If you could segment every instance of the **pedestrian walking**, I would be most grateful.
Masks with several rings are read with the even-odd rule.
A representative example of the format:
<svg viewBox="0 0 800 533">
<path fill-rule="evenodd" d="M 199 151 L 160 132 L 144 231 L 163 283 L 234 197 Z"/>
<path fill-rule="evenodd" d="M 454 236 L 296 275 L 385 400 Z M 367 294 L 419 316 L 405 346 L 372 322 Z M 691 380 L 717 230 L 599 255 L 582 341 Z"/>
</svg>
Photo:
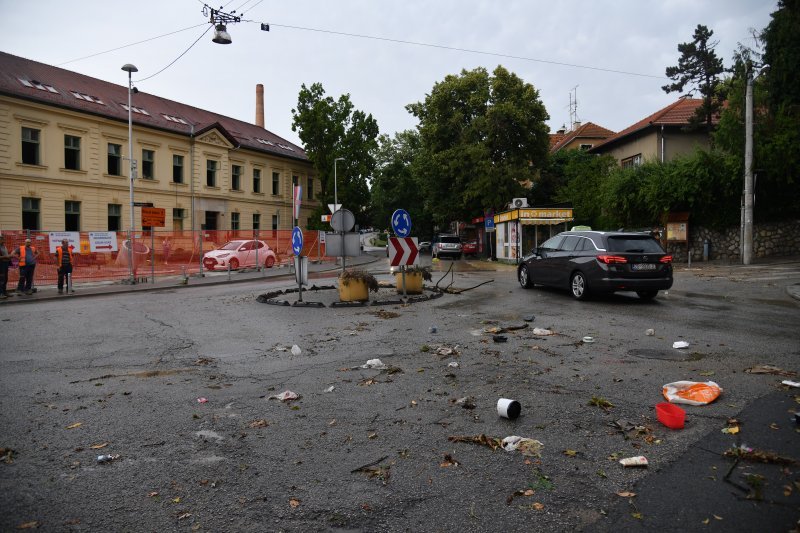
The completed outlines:
<svg viewBox="0 0 800 533">
<path fill-rule="evenodd" d="M 71 288 L 71 284 L 70 280 L 73 270 L 74 261 L 72 251 L 73 247 L 69 245 L 68 239 L 63 239 L 61 246 L 57 247 L 56 251 L 58 271 L 58 294 L 63 294 L 64 282 L 66 277 L 67 283 L 67 292 L 70 292 Z"/>
<path fill-rule="evenodd" d="M 12 257 L 7 248 L 5 242 L 5 237 L 0 234 L 0 299 L 4 299 L 8 298 L 7 289 L 8 273 Z"/>
<path fill-rule="evenodd" d="M 32 246 L 30 237 L 25 240 L 24 245 L 15 250 L 12 255 L 19 257 L 19 281 L 17 289 L 18 294 L 24 293 L 28 295 L 32 295 L 32 287 L 37 258 L 39 254 L 36 248 Z"/>
</svg>

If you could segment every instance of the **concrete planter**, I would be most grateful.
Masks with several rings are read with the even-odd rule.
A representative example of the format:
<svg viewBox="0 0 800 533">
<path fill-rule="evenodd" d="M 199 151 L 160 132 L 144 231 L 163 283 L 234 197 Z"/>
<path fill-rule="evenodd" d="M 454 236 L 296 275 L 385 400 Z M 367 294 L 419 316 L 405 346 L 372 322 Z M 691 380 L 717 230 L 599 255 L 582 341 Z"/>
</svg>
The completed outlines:
<svg viewBox="0 0 800 533">
<path fill-rule="evenodd" d="M 344 302 L 361 301 L 369 301 L 367 282 L 357 279 L 349 279 L 345 282 L 340 277 L 338 287 L 340 301 Z"/>
<path fill-rule="evenodd" d="M 405 278 L 406 294 L 422 294 L 423 290 L 423 277 L 421 272 L 406 272 Z M 395 275 L 397 291 L 398 295 L 403 293 L 403 277 L 401 272 L 397 272 Z"/>
</svg>

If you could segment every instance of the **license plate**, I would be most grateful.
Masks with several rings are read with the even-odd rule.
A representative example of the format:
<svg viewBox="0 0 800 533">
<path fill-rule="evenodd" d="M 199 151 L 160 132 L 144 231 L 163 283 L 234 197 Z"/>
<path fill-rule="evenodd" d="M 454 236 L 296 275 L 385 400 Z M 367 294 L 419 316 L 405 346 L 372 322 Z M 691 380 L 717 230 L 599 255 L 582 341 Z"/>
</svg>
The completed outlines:
<svg viewBox="0 0 800 533">
<path fill-rule="evenodd" d="M 656 268 L 656 264 L 650 263 L 643 263 L 639 264 L 633 264 L 632 266 L 632 270 L 636 271 L 651 270 L 655 270 Z"/>
</svg>

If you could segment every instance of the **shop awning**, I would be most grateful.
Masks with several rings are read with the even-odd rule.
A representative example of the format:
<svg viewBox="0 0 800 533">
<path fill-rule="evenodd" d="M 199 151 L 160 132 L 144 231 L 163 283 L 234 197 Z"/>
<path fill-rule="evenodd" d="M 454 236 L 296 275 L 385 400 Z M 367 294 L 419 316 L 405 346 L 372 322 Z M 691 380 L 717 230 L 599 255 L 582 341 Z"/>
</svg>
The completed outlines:
<svg viewBox="0 0 800 533">
<path fill-rule="evenodd" d="M 569 222 L 574 220 L 574 218 L 521 218 L 519 222 L 523 225 L 555 225 L 564 223 Z"/>
</svg>

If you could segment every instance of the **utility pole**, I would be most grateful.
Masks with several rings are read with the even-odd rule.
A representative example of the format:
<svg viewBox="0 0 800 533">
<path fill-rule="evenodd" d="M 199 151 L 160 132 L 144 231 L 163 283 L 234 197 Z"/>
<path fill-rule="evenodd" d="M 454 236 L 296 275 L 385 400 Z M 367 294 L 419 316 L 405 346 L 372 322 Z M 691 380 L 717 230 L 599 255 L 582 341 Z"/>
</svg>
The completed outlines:
<svg viewBox="0 0 800 533">
<path fill-rule="evenodd" d="M 753 262 L 753 218 L 754 196 L 753 157 L 753 83 L 758 74 L 754 75 L 754 66 L 748 62 L 746 76 L 745 113 L 745 148 L 744 203 L 742 248 L 742 263 L 747 266 Z"/>
</svg>

